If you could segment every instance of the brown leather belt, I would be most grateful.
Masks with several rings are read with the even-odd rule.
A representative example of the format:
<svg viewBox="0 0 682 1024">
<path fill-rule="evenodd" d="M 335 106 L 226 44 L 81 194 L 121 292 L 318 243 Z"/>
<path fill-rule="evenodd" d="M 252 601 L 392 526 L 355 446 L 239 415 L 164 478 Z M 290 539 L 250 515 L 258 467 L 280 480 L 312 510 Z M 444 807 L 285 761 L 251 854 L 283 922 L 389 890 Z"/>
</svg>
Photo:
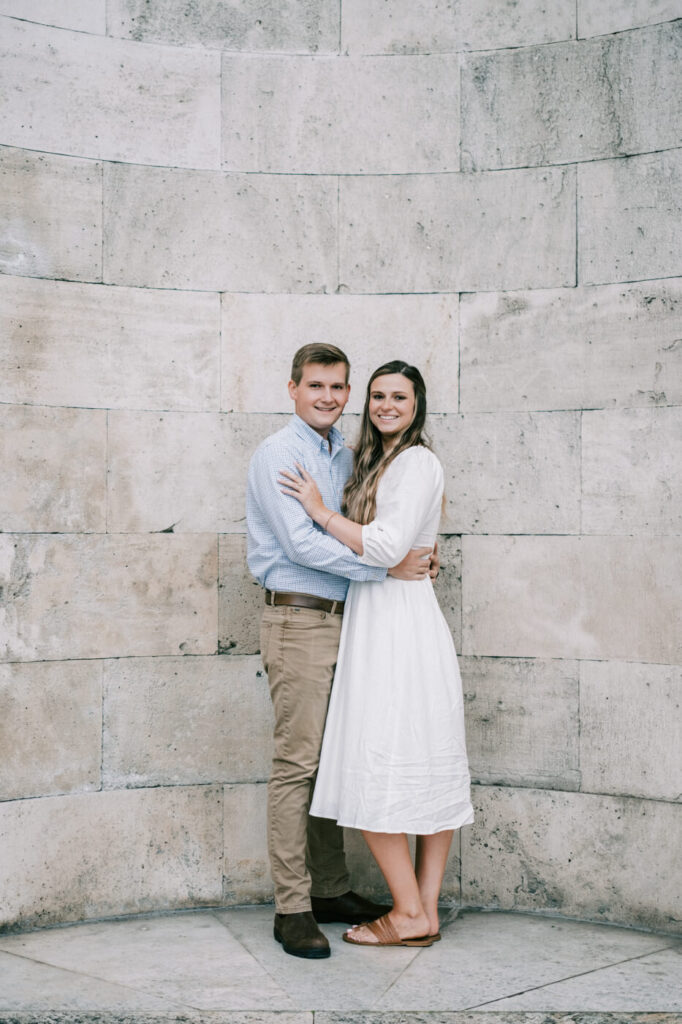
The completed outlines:
<svg viewBox="0 0 682 1024">
<path fill-rule="evenodd" d="M 343 614 L 344 608 L 344 601 L 335 601 L 301 593 L 287 592 L 273 592 L 265 590 L 265 604 L 272 606 L 291 606 L 308 608 L 334 614 Z"/>
</svg>

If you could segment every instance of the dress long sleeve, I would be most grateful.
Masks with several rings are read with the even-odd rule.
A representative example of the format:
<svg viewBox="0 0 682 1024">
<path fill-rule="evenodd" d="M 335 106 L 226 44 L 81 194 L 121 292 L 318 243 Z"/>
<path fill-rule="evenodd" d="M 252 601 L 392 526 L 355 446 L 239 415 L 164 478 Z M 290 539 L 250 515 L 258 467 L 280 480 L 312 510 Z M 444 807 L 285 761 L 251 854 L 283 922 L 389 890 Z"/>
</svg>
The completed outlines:
<svg viewBox="0 0 682 1024">
<path fill-rule="evenodd" d="M 432 522 L 442 499 L 443 489 L 443 470 L 436 456 L 428 449 L 415 446 L 401 453 L 390 465 L 383 476 L 387 486 L 382 488 L 383 498 L 375 519 L 362 527 L 363 554 L 360 559 L 368 565 L 391 567 L 397 565 L 405 556 L 411 548 L 433 543 L 434 538 L 429 534 L 425 535 L 423 529 L 424 523 Z"/>
</svg>

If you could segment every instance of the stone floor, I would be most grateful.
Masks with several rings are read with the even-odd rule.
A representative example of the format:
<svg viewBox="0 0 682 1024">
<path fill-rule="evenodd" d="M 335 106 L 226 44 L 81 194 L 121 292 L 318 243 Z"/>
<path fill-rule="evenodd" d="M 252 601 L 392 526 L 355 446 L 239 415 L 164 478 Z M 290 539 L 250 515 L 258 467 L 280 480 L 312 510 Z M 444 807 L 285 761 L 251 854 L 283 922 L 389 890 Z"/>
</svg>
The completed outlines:
<svg viewBox="0 0 682 1024">
<path fill-rule="evenodd" d="M 252 907 L 143 917 L 0 936 L 0 1022 L 23 1024 L 144 1024 L 187 1021 L 196 1024 L 454 1024 L 652 1024 L 682 1022 L 682 939 L 619 928 L 516 914 L 467 912 L 444 921 L 442 941 L 429 948 L 360 949 L 341 942 L 343 924 L 324 926 L 332 946 L 331 959 L 311 962 L 287 956 L 272 938 L 272 907 Z"/>
</svg>

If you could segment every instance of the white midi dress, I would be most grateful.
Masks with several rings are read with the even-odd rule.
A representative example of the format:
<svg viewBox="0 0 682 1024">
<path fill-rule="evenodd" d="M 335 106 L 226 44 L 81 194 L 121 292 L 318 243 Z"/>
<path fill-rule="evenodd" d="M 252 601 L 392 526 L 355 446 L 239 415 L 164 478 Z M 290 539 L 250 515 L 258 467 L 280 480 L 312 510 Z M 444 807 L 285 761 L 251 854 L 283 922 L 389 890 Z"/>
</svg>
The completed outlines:
<svg viewBox="0 0 682 1024">
<path fill-rule="evenodd" d="M 382 582 L 351 582 L 347 599 L 338 658 L 310 814 L 353 828 L 389 833 L 432 834 L 473 822 L 464 728 L 462 685 L 453 641 L 428 577 L 421 582 L 406 582 L 387 576 Z M 379 482 L 375 520 L 363 527 L 363 563 L 388 567 L 399 563 L 411 548 L 434 545 L 441 513 L 443 470 L 434 453 L 417 445 L 397 455 Z"/>
</svg>

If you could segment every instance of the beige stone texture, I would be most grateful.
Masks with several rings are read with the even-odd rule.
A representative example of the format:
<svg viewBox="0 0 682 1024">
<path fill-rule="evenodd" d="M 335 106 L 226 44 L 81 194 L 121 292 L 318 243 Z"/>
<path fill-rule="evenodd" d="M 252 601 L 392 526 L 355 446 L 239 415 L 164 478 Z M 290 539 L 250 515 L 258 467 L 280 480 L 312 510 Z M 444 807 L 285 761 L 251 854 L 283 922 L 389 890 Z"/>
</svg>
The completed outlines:
<svg viewBox="0 0 682 1024">
<path fill-rule="evenodd" d="M 217 410 L 219 402 L 220 352 L 220 300 L 217 295 L 119 287 L 0 277 L 0 330 L 6 343 L 0 351 L 0 401 L 24 403 L 134 409 Z"/>
<path fill-rule="evenodd" d="M 227 534 L 219 537 L 219 600 L 218 649 L 220 653 L 235 655 L 249 655 L 258 654 L 260 647 L 260 622 L 264 605 L 264 591 L 250 573 L 246 561 L 246 536 L 241 534 Z"/>
<path fill-rule="evenodd" d="M 553 658 L 608 659 L 674 664 L 682 660 L 682 636 L 678 627 L 682 617 L 682 541 L 678 538 L 600 537 L 483 537 L 463 536 L 463 653 L 476 655 Z"/>
<path fill-rule="evenodd" d="M 109 497 L 108 522 L 110 531 L 128 533 L 163 532 L 186 533 L 243 533 L 245 529 L 245 498 L 248 461 L 260 441 L 284 424 L 284 417 L 240 414 L 127 412 L 115 410 L 109 414 Z"/>
<path fill-rule="evenodd" d="M 57 156 L 25 152 L 10 147 L 0 147 L 0 273 L 96 281 L 101 280 L 102 240 L 102 169 L 100 164 Z"/>
<path fill-rule="evenodd" d="M 344 829 L 344 846 L 350 878 L 351 888 L 365 896 L 381 903 L 391 904 L 390 893 L 382 874 L 370 852 L 360 830 Z M 440 900 L 443 904 L 460 900 L 460 832 L 455 832 L 442 884 Z M 414 837 L 409 836 L 408 841 L 414 859 Z"/>
<path fill-rule="evenodd" d="M 106 25 L 106 0 L 62 0 L 57 4 L 52 0 L 0 0 L 0 14 L 53 26 L 97 34 L 104 34 Z"/>
<path fill-rule="evenodd" d="M 101 665 L 97 662 L 76 662 L 13 664 L 0 665 L 0 749 L 3 753 L 0 775 L 0 800 L 11 800 L 99 789 L 101 783 L 102 705 Z"/>
<path fill-rule="evenodd" d="M 443 534 L 437 538 L 438 548 L 438 555 L 441 565 L 438 576 L 433 585 L 438 602 L 449 627 L 457 652 L 461 650 L 462 638 L 461 634 L 462 624 L 461 606 L 462 564 L 461 537 Z"/>
<path fill-rule="evenodd" d="M 0 404 L 0 532 L 103 532 L 106 527 L 106 414 L 102 411 L 51 408 Z"/>
<path fill-rule="evenodd" d="M 104 690 L 102 770 L 104 788 L 113 789 L 149 786 L 206 784 L 225 782 L 255 782 L 267 779 L 270 771 L 272 719 L 267 681 L 258 657 L 125 659 L 104 662 Z"/>
<path fill-rule="evenodd" d="M 337 182 L 329 177 L 275 175 L 253 176 L 110 164 L 104 171 L 104 278 L 107 283 L 184 289 L 279 292 L 318 292 L 336 289 Z M 137 241 L 131 249 L 130 237 Z"/>
<path fill-rule="evenodd" d="M 579 414 L 572 412 L 544 413 L 473 413 L 463 416 L 434 417 L 430 423 L 434 449 L 444 465 L 446 503 L 443 530 L 453 533 L 577 533 L 580 529 L 580 461 Z"/>
<path fill-rule="evenodd" d="M 382 177 L 347 177 L 340 180 L 340 287 L 359 292 L 471 291 L 497 289 L 556 287 L 575 284 L 575 172 L 573 168 L 551 168 L 542 170 L 528 169 L 483 174 L 409 175 Z"/>
<path fill-rule="evenodd" d="M 223 872 L 223 902 L 228 905 L 251 903 L 272 902 L 274 898 L 267 847 L 266 817 L 267 797 L 267 788 L 265 784 L 237 784 L 224 786 L 224 849 Z"/>
<path fill-rule="evenodd" d="M 342 48 L 352 53 L 435 53 L 443 51 L 476 50 L 544 43 L 571 38 L 575 35 L 575 6 L 572 0 L 557 0 L 550 4 L 536 0 L 514 0 L 502 3 L 497 0 L 390 0 L 344 0 L 342 7 Z"/>
<path fill-rule="evenodd" d="M 220 866 L 222 851 L 222 791 L 220 787 L 198 786 L 74 795 L 0 804 L 1 920 L 2 925 L 25 928 L 100 917 L 215 904 L 221 899 Z"/>
<path fill-rule="evenodd" d="M 623 31 L 651 24 L 669 21 L 682 17 L 682 0 L 577 0 L 578 35 L 582 37 Z"/>
<path fill-rule="evenodd" d="M 457 412 L 458 395 L 458 295 L 233 295 L 222 296 L 222 408 L 228 411 L 291 413 L 293 406 L 287 390 L 292 357 L 301 344 L 323 340 L 342 349 L 351 361 L 351 396 L 346 410 L 355 414 L 362 411 L 368 378 L 379 365 L 398 357 L 420 368 L 427 386 L 429 412 Z"/>
<path fill-rule="evenodd" d="M 459 61 L 456 55 L 342 58 L 277 56 L 254 58 L 250 56 L 222 54 L 223 166 L 225 170 L 320 174 L 433 172 L 459 170 Z M 258 103 L 258 119 L 253 118 L 254 102 Z"/>
<path fill-rule="evenodd" d="M 614 406 L 645 406 L 682 403 L 682 279 L 635 284 L 461 296 L 460 310 L 460 382 L 461 408 L 463 412 L 512 409 L 610 408 Z"/>
<path fill-rule="evenodd" d="M 60 536 L 0 534 L 0 585 L 3 595 L 0 605 L 0 660 L 24 661 L 214 653 L 216 649 L 217 603 L 217 546 L 216 537 L 65 535 Z"/>
<path fill-rule="evenodd" d="M 218 54 L 111 39 L 8 19 L 3 26 L 3 47 L 0 53 L 8 83 L 0 115 L 0 132 L 6 144 L 85 157 L 185 167 L 212 168 L 219 167 L 220 67 Z"/>
<path fill-rule="evenodd" d="M 528 659 L 487 658 L 463 657 L 460 661 L 465 703 L 467 749 L 472 780 L 483 783 L 565 790 L 577 790 L 580 784 L 579 756 L 579 667 L 575 661 Z"/>
<path fill-rule="evenodd" d="M 656 800 L 682 801 L 682 764 L 680 758 L 682 747 L 682 667 L 626 663 L 583 662 L 580 667 L 580 757 L 583 791 L 619 795 L 629 795 Z"/>
<path fill-rule="evenodd" d="M 527 789 L 475 787 L 476 823 L 464 831 L 462 845 L 462 896 L 464 903 L 492 908 L 542 911 L 599 921 L 611 921 L 663 931 L 678 931 L 682 914 L 682 895 L 674 883 L 682 823 L 679 808 L 668 803 Z"/>
<path fill-rule="evenodd" d="M 580 284 L 592 284 L 679 276 L 682 270 L 682 236 L 678 228 L 682 209 L 682 149 L 638 156 L 629 159 L 597 162 L 578 166 L 578 263 Z"/>
<path fill-rule="evenodd" d="M 462 70 L 462 165 L 464 169 L 545 165 L 666 149 L 682 145 L 682 25 L 656 26 L 611 37 L 466 57 Z"/>
<path fill-rule="evenodd" d="M 156 41 L 250 52 L 268 51 L 337 53 L 339 44 L 339 0 L 204 0 L 199 4 L 187 5 L 186 0 L 166 0 L 162 3 L 151 4 L 146 0 L 107 0 L 108 34 L 115 36 L 123 36 L 146 42 Z"/>
<path fill-rule="evenodd" d="M 583 412 L 582 420 L 582 532 L 595 534 L 661 536 L 682 535 L 682 406 L 652 409 L 632 409 Z"/>
</svg>

